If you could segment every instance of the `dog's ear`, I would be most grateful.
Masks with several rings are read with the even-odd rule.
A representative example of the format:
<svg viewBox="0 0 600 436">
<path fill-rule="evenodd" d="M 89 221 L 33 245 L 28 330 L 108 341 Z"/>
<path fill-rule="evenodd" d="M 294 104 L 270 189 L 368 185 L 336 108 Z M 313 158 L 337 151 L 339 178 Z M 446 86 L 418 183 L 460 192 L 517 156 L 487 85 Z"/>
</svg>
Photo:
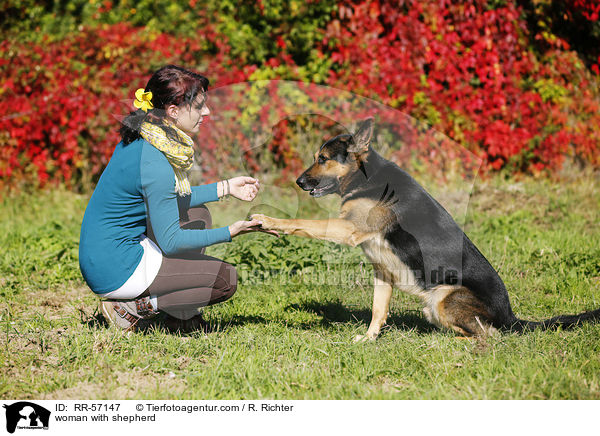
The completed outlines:
<svg viewBox="0 0 600 436">
<path fill-rule="evenodd" d="M 356 153 L 361 153 L 367 151 L 372 138 L 373 132 L 373 117 L 368 117 L 360 123 L 357 130 L 353 135 L 353 144 L 348 150 L 349 152 Z"/>
</svg>

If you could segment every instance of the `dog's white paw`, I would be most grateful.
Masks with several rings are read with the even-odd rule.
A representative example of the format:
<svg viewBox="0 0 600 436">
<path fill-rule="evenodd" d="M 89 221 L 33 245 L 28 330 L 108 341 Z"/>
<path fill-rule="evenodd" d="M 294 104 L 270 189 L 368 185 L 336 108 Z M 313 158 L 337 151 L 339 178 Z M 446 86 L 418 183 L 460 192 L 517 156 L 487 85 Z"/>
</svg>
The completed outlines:
<svg viewBox="0 0 600 436">
<path fill-rule="evenodd" d="M 365 342 L 376 341 L 374 340 L 378 337 L 376 336 L 371 336 L 367 334 L 368 335 L 358 335 L 354 338 L 354 342 L 357 343 L 361 342 Z"/>
<path fill-rule="evenodd" d="M 269 230 L 274 228 L 274 219 L 263 214 L 254 214 L 250 216 L 250 219 L 255 220 L 261 221 L 262 223 L 262 228 L 265 229 Z"/>
<path fill-rule="evenodd" d="M 262 221 L 262 219 L 266 216 L 263 214 L 253 214 L 248 217 L 252 220 L 258 220 Z"/>
</svg>

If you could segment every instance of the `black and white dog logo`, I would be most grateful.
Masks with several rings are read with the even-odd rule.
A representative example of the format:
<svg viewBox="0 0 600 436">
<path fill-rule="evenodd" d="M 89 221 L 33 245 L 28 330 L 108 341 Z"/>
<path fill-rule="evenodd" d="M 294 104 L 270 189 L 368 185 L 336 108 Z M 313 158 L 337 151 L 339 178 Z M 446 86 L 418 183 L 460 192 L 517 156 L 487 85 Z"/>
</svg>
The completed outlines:
<svg viewBox="0 0 600 436">
<path fill-rule="evenodd" d="M 51 412 L 48 410 L 34 403 L 22 401 L 14 403 L 11 405 L 2 405 L 6 410 L 6 426 L 8 433 L 14 433 L 15 429 L 48 429 Z"/>
</svg>

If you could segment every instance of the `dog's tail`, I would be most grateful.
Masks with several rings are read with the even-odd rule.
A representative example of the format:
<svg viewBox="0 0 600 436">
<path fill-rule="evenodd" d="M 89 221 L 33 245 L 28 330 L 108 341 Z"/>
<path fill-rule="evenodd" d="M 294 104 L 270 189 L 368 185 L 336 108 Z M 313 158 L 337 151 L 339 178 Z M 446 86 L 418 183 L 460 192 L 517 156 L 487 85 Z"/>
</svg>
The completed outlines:
<svg viewBox="0 0 600 436">
<path fill-rule="evenodd" d="M 513 323 L 506 326 L 506 330 L 521 333 L 527 331 L 531 331 L 537 328 L 544 330 L 561 327 L 561 328 L 568 329 L 578 326 L 586 322 L 600 322 L 600 309 L 589 311 L 574 315 L 561 315 L 542 321 L 531 321 L 515 319 Z"/>
</svg>

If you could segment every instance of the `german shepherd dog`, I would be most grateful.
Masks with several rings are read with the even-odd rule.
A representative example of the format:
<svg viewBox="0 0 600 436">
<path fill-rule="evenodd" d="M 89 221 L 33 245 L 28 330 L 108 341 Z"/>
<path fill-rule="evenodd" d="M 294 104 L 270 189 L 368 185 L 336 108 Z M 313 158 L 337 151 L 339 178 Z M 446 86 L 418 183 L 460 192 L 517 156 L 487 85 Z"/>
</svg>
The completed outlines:
<svg viewBox="0 0 600 436">
<path fill-rule="evenodd" d="M 251 216 L 261 221 L 263 229 L 361 247 L 374 268 L 374 293 L 372 319 L 365 336 L 359 335 L 355 340 L 374 340 L 386 321 L 393 287 L 420 297 L 424 304 L 424 313 L 428 321 L 439 327 L 451 329 L 463 336 L 486 336 L 500 329 L 520 332 L 538 327 L 545 329 L 555 326 L 571 327 L 581 322 L 600 319 L 600 309 L 575 315 L 558 316 L 541 322 L 520 320 L 513 314 L 505 286 L 498 274 L 483 255 L 464 233 L 446 210 L 432 197 L 406 172 L 374 151 L 370 145 L 373 132 L 373 118 L 362 121 L 354 134 L 343 134 L 326 141 L 315 154 L 314 162 L 295 182 L 314 197 L 335 193 L 342 198 L 340 218 L 325 220 L 278 219 L 259 214 Z"/>
</svg>

